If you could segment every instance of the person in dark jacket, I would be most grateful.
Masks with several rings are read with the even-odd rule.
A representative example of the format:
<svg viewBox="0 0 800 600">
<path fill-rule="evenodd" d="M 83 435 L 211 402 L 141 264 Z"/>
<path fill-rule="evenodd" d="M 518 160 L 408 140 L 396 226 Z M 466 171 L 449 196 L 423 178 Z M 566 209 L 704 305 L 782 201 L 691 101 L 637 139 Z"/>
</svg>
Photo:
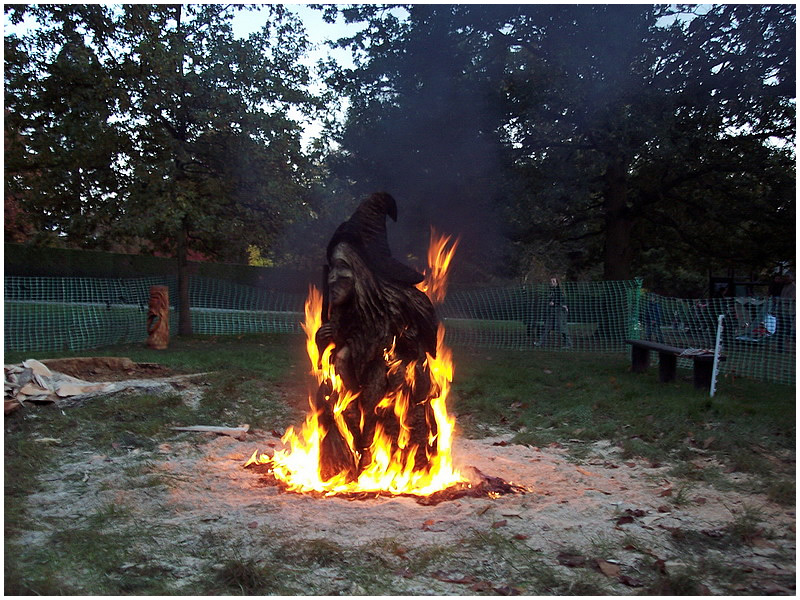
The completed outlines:
<svg viewBox="0 0 800 600">
<path fill-rule="evenodd" d="M 572 342 L 567 327 L 567 315 L 569 310 L 566 302 L 566 298 L 559 284 L 558 278 L 554 276 L 550 278 L 550 289 L 545 307 L 545 322 L 541 337 L 536 346 L 542 346 L 549 335 L 550 331 L 554 331 L 562 337 L 564 347 L 568 348 L 572 347 Z"/>
</svg>

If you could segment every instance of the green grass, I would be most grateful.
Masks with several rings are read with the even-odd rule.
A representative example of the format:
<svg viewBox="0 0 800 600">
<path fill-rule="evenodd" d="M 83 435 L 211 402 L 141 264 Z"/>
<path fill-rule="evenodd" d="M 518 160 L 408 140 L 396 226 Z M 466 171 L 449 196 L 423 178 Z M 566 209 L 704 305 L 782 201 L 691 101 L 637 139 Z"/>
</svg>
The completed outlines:
<svg viewBox="0 0 800 600">
<path fill-rule="evenodd" d="M 456 372 L 451 405 L 467 435 L 480 435 L 499 430 L 514 433 L 516 442 L 539 446 L 560 441 L 578 453 L 581 444 L 568 444 L 570 439 L 586 442 L 608 440 L 619 446 L 625 458 L 640 457 L 650 461 L 677 460 L 679 464 L 699 455 L 713 456 L 732 469 L 754 474 L 770 484 L 783 471 L 776 463 L 776 457 L 795 448 L 795 391 L 793 387 L 741 379 L 720 381 L 716 395 L 711 399 L 707 392 L 693 388 L 690 371 L 679 371 L 679 380 L 669 384 L 658 383 L 657 370 L 644 374 L 631 374 L 627 357 L 622 355 L 573 354 L 455 349 Z M 714 472 L 694 473 L 694 477 L 708 481 L 714 478 Z M 692 467 L 684 466 L 684 474 L 692 473 Z"/>
</svg>

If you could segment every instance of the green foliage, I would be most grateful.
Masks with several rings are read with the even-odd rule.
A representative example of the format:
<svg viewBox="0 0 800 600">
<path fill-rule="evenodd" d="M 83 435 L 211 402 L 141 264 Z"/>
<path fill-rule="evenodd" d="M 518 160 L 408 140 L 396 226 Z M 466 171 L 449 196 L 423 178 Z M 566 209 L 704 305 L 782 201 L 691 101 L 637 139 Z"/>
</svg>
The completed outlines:
<svg viewBox="0 0 800 600">
<path fill-rule="evenodd" d="M 306 91 L 310 74 L 299 61 L 308 43 L 299 21 L 280 6 L 264 7 L 270 13 L 264 28 L 245 39 L 235 38 L 230 24 L 237 8 L 221 5 L 136 5 L 114 6 L 30 6 L 13 10 L 13 18 L 28 17 L 36 21 L 23 36 L 7 35 L 6 106 L 8 111 L 7 130 L 17 143 L 5 153 L 10 174 L 9 189 L 26 212 L 37 219 L 37 228 L 77 245 L 111 247 L 125 240 L 145 240 L 145 248 L 169 253 L 194 251 L 224 259 L 243 261 L 248 244 L 269 246 L 283 226 L 302 213 L 309 169 L 308 158 L 300 147 L 300 127 L 288 114 L 292 108 L 308 114 L 318 106 L 318 100 Z"/>
</svg>

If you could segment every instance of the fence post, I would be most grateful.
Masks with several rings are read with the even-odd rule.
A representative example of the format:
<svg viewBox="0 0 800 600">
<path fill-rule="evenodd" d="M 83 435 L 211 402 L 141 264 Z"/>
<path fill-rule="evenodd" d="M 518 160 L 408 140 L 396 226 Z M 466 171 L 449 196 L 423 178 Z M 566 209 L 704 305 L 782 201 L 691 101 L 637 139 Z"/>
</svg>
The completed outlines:
<svg viewBox="0 0 800 600">
<path fill-rule="evenodd" d="M 721 338 L 723 327 L 724 314 L 720 314 L 718 317 L 718 322 L 716 336 L 713 365 L 710 389 L 710 397 L 714 396 L 716 388 L 716 381 L 718 373 L 719 359 L 721 348 Z"/>
</svg>

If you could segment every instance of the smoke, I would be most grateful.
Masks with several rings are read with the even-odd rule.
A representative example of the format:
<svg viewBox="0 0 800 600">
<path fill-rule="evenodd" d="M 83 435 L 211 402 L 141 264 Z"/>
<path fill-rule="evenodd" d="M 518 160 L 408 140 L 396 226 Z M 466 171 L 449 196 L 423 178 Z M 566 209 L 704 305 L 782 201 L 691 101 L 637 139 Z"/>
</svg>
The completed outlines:
<svg viewBox="0 0 800 600">
<path fill-rule="evenodd" d="M 339 154 L 332 157 L 331 168 L 340 181 L 355 182 L 348 188 L 349 197 L 332 195 L 325 199 L 327 220 L 320 219 L 316 225 L 327 227 L 315 232 L 327 241 L 337 225 L 351 214 L 361 200 L 378 190 L 391 194 L 397 201 L 399 221 L 386 223 L 393 256 L 419 269 L 424 266 L 431 227 L 461 239 L 452 274 L 453 279 L 483 277 L 507 270 L 506 242 L 497 209 L 504 204 L 502 124 L 505 120 L 496 97 L 499 65 L 475 67 L 473 51 L 463 47 L 463 35 L 453 33 L 453 7 L 413 6 L 410 18 L 421 24 L 419 33 L 409 37 L 403 48 L 403 63 L 393 80 L 393 93 L 378 91 L 353 99 Z"/>
</svg>

